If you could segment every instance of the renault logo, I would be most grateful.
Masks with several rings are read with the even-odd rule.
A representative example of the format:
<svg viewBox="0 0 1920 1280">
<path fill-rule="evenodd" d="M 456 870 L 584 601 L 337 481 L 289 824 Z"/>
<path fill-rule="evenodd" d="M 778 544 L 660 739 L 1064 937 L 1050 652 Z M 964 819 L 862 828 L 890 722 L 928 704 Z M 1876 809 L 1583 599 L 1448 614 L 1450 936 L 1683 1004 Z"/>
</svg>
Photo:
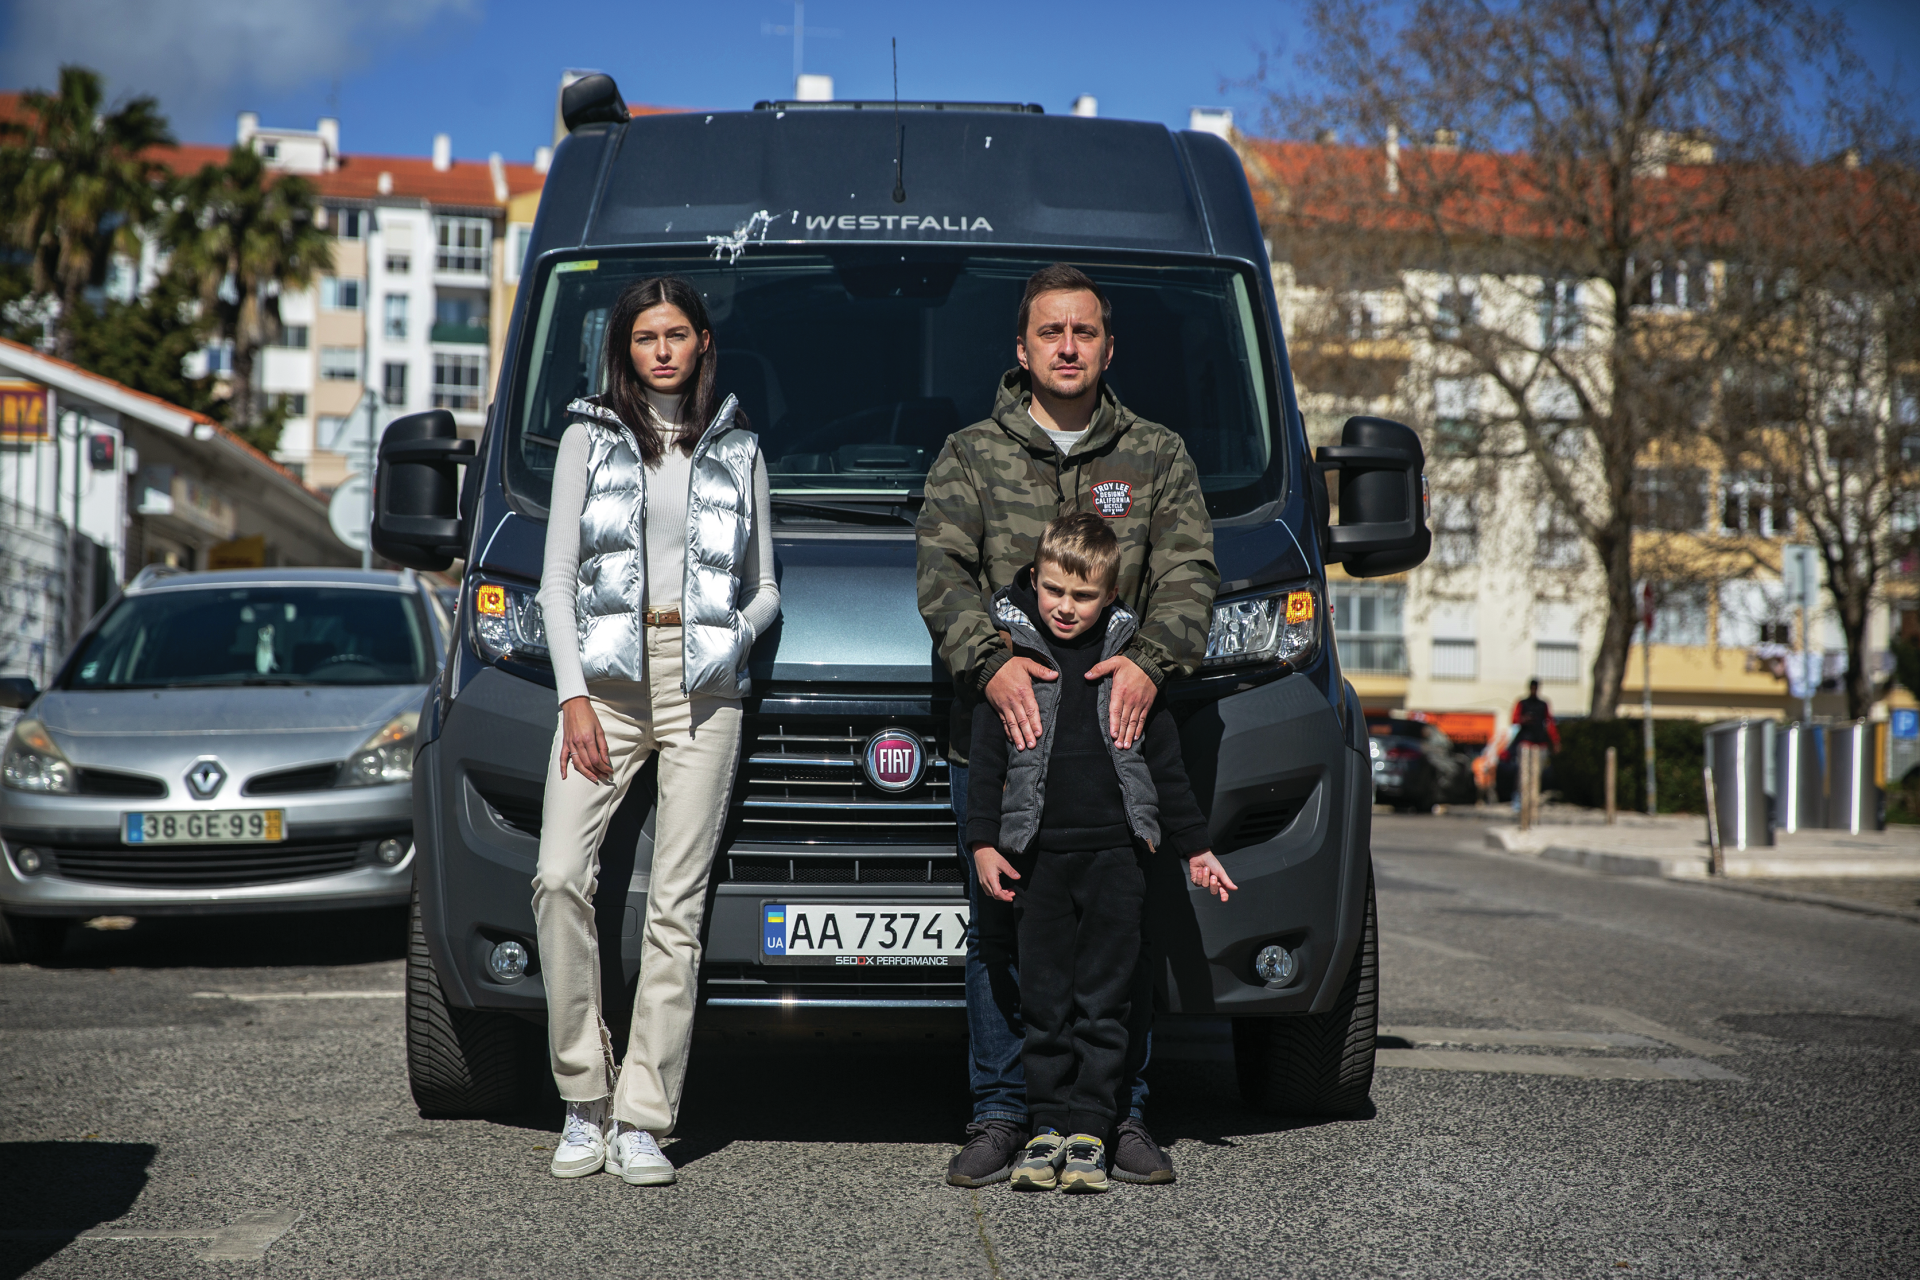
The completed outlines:
<svg viewBox="0 0 1920 1280">
<path fill-rule="evenodd" d="M 217 760 L 210 757 L 195 762 L 186 774 L 186 781 L 192 793 L 196 798 L 204 800 L 212 798 L 220 789 L 227 777 L 226 773 Z"/>
</svg>

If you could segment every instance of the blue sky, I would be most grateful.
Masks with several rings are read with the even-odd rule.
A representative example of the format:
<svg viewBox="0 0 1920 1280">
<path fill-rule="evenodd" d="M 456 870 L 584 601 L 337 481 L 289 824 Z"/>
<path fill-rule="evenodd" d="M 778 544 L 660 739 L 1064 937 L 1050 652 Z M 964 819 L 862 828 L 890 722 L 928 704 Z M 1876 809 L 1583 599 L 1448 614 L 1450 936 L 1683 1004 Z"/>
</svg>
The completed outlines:
<svg viewBox="0 0 1920 1280">
<path fill-rule="evenodd" d="M 228 142 L 238 110 L 257 110 L 267 124 L 309 128 L 320 114 L 338 115 L 347 151 L 425 155 L 435 132 L 451 133 L 456 156 L 525 159 L 550 138 L 554 93 L 564 67 L 612 72 L 629 100 L 724 110 L 791 93 L 792 38 L 767 28 L 794 23 L 791 0 L 718 0 L 670 5 L 534 3 L 530 0 L 0 0 L 0 88 L 51 86 L 62 61 L 84 62 L 107 73 L 111 93 L 154 92 L 184 141 Z M 1126 0 L 1069 6 L 977 0 L 906 4 L 863 0 L 809 0 L 804 69 L 833 76 L 839 98 L 890 95 L 889 37 L 898 37 L 902 97 L 1040 102 L 1049 112 L 1064 112 L 1079 93 L 1099 98 L 1101 114 L 1184 125 L 1192 105 L 1231 105 L 1242 124 L 1258 122 L 1260 94 L 1246 85 L 1265 50 L 1280 77 L 1293 79 L 1303 0 L 1218 0 L 1184 5 Z M 1913 98 L 1920 69 L 1920 2 L 1854 0 L 1843 5 L 1869 63 Z"/>
</svg>

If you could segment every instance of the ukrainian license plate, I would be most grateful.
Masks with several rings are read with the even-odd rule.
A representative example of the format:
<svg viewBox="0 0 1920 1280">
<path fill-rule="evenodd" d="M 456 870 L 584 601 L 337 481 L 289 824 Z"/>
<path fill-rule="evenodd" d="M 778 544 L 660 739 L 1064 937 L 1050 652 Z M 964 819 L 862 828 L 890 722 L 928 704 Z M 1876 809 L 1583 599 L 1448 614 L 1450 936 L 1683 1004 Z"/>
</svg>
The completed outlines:
<svg viewBox="0 0 1920 1280">
<path fill-rule="evenodd" d="M 764 904 L 762 958 L 768 963 L 827 964 L 849 966 L 944 966 L 964 963 L 968 904 L 932 902 L 916 904 Z"/>
<path fill-rule="evenodd" d="M 194 844 L 250 844 L 280 842 L 285 839 L 283 811 L 278 809 L 253 809 L 203 812 L 126 813 L 122 829 L 123 843 L 130 845 Z"/>
</svg>

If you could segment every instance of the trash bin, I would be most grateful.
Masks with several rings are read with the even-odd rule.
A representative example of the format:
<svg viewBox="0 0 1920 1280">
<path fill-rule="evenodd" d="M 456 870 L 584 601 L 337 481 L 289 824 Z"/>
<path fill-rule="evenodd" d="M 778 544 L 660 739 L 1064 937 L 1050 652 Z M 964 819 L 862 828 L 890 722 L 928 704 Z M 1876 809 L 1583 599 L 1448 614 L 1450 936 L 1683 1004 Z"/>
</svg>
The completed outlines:
<svg viewBox="0 0 1920 1280">
<path fill-rule="evenodd" d="M 1873 726 L 1864 720 L 1832 726 L 1827 732 L 1828 743 L 1826 781 L 1826 828 L 1856 833 L 1880 830 L 1882 826 L 1880 810 L 1881 792 L 1874 774 L 1874 749 Z"/>
<path fill-rule="evenodd" d="M 1822 828 L 1825 822 L 1826 728 L 1809 723 L 1797 722 L 1783 725 L 1775 735 L 1775 778 L 1773 810 L 1776 830 L 1790 832 Z"/>
<path fill-rule="evenodd" d="M 1706 731 L 1706 758 L 1713 775 L 1715 816 L 1722 847 L 1741 850 L 1774 844 L 1766 786 L 1769 762 L 1768 740 L 1775 726 L 1772 721 L 1741 719 L 1716 723 Z"/>
</svg>

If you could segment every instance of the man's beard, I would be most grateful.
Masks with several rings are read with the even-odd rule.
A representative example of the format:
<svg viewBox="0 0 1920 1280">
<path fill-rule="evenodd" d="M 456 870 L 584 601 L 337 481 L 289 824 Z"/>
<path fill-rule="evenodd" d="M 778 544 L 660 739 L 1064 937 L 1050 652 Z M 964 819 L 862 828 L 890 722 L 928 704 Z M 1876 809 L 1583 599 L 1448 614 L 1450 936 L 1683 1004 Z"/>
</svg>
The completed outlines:
<svg viewBox="0 0 1920 1280">
<path fill-rule="evenodd" d="M 1085 366 L 1078 366 L 1091 375 L 1075 389 L 1062 389 L 1056 385 L 1050 376 L 1036 375 L 1036 381 L 1042 389 L 1055 398 L 1065 401 L 1074 401 L 1094 391 L 1098 387 L 1099 376 Z"/>
</svg>

